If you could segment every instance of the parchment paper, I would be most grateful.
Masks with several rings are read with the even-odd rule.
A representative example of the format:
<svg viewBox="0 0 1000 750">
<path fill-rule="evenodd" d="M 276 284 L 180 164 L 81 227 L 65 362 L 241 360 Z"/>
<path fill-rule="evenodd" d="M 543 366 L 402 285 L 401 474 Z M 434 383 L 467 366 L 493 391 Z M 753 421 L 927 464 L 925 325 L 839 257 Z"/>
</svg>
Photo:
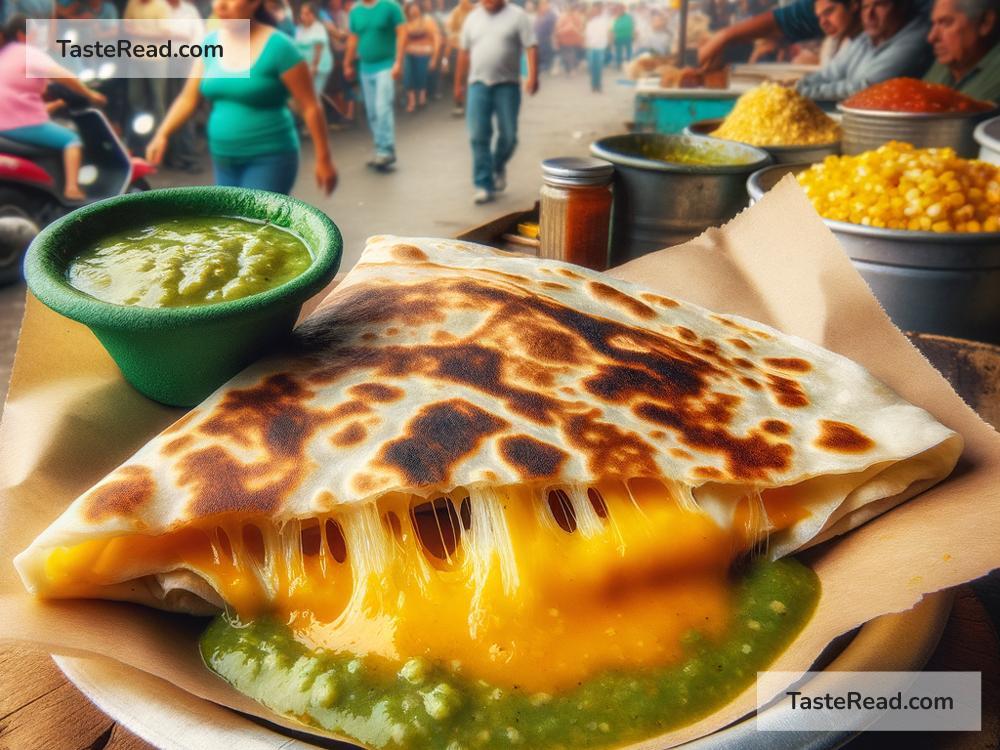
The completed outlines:
<svg viewBox="0 0 1000 750">
<path fill-rule="evenodd" d="M 822 596 L 813 619 L 772 669 L 805 671 L 831 639 L 881 614 L 909 609 L 925 594 L 977 578 L 1000 564 L 1000 436 L 976 415 L 890 321 L 794 181 L 788 177 L 758 203 L 728 224 L 680 247 L 650 254 L 609 273 L 715 310 L 746 316 L 811 340 L 860 362 L 904 397 L 963 435 L 967 444 L 959 467 L 947 481 L 845 536 L 807 554 L 822 582 Z M 60 317 L 29 296 L 0 438 L 0 638 L 34 642 L 55 652 L 102 654 L 160 676 L 199 696 L 274 720 L 269 712 L 226 687 L 200 664 L 195 641 L 205 622 L 120 603 L 81 601 L 44 603 L 27 596 L 10 562 L 63 508 L 183 412 L 149 402 L 124 382 L 111 360 L 86 328 Z M 755 696 L 752 688 L 727 707 L 700 722 L 636 747 L 661 747 L 708 733 L 752 711 Z"/>
</svg>

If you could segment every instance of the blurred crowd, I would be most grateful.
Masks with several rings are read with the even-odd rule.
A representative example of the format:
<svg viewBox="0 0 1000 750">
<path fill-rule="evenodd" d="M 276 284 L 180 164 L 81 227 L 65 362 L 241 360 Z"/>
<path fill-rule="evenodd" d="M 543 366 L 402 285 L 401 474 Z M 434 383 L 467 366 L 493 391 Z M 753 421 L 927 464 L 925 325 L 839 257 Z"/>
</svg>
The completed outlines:
<svg viewBox="0 0 1000 750">
<path fill-rule="evenodd" d="M 12 49 L 24 44 L 24 18 L 97 19 L 178 19 L 193 23 L 193 37 L 221 35 L 216 19 L 250 19 L 251 76 L 243 81 L 208 76 L 215 61 L 198 61 L 188 75 L 122 80 L 79 66 L 51 64 L 50 80 L 60 82 L 101 107 L 131 149 L 157 165 L 195 172 L 206 170 L 202 144 L 206 142 L 216 183 L 289 192 L 298 172 L 300 136 L 312 139 L 317 184 L 328 193 L 338 181 L 330 144 L 331 132 L 354 126 L 363 114 L 373 137 L 372 168 L 389 174 L 396 164 L 395 133 L 397 112 L 413 117 L 432 100 L 450 98 L 452 114 L 466 118 L 473 159 L 474 200 L 485 203 L 506 185 L 505 167 L 516 146 L 521 93 L 535 94 L 541 76 L 579 76 L 595 93 L 603 90 L 605 71 L 624 71 L 636 58 L 670 60 L 705 73 L 734 62 L 779 61 L 819 66 L 795 85 L 813 99 L 838 100 L 889 77 L 912 76 L 952 86 L 972 96 L 992 101 L 1000 99 L 999 0 L 786 0 L 690 0 L 684 55 L 679 55 L 679 0 L 596 1 L 592 0 L 408 0 L 228 0 L 4 0 L 4 32 L 0 40 L 0 92 L 11 104 L 0 112 L 0 136 L 64 151 L 67 200 L 84 197 L 72 178 L 80 161 L 80 138 L 47 118 L 57 108 L 42 83 L 26 81 Z"/>
</svg>

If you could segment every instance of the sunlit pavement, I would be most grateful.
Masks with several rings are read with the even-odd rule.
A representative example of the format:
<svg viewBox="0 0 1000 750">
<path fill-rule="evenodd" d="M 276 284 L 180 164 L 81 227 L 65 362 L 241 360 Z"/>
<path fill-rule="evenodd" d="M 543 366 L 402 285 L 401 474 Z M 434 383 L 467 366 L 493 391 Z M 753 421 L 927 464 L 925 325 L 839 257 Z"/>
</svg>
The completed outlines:
<svg viewBox="0 0 1000 750">
<path fill-rule="evenodd" d="M 508 168 L 508 188 L 492 203 L 476 206 L 472 201 L 471 157 L 464 117 L 453 117 L 451 95 L 429 103 L 427 109 L 408 115 L 398 108 L 396 117 L 398 162 L 394 172 L 383 175 L 364 166 L 373 155 L 370 135 L 363 122 L 346 131 L 330 133 L 333 156 L 340 175 L 340 186 L 331 197 L 322 196 L 315 186 L 309 140 L 303 137 L 303 158 L 293 195 L 324 210 L 339 226 L 345 238 L 344 270 L 357 261 L 367 236 L 386 233 L 420 236 L 450 236 L 499 215 L 532 206 L 541 184 L 540 160 L 554 156 L 587 154 L 589 143 L 597 137 L 623 131 L 624 122 L 632 117 L 632 87 L 606 82 L 604 94 L 591 94 L 587 75 L 581 70 L 572 78 L 545 76 L 538 95 L 522 99 L 518 149 Z M 211 183 L 210 167 L 200 176 L 168 171 L 154 179 L 157 186 Z"/>
<path fill-rule="evenodd" d="M 592 139 L 624 130 L 624 122 L 631 119 L 633 88 L 619 82 L 610 68 L 606 73 L 604 94 L 591 94 L 587 73 L 581 69 L 574 77 L 544 76 L 540 92 L 534 97 L 524 97 L 521 112 L 518 150 L 508 168 L 508 188 L 495 202 L 477 206 L 472 202 L 471 158 L 464 118 L 452 116 L 451 90 L 442 100 L 430 102 L 427 108 L 409 115 L 397 110 L 397 168 L 390 174 L 375 173 L 364 165 L 372 157 L 371 138 L 363 122 L 348 130 L 331 133 L 331 144 L 341 183 L 332 197 L 322 196 L 316 188 L 312 171 L 311 144 L 304 138 L 302 165 L 293 195 L 324 210 L 340 227 L 346 244 L 342 270 L 350 269 L 359 257 L 366 237 L 376 234 L 427 236 L 450 236 L 503 214 L 533 206 L 541 183 L 540 161 L 546 157 L 585 155 Z M 24 285 L 0 287 L 0 398 L 5 397 L 24 303 Z M 166 170 L 152 178 L 154 187 L 206 184 L 213 182 L 207 157 L 201 175 Z"/>
</svg>

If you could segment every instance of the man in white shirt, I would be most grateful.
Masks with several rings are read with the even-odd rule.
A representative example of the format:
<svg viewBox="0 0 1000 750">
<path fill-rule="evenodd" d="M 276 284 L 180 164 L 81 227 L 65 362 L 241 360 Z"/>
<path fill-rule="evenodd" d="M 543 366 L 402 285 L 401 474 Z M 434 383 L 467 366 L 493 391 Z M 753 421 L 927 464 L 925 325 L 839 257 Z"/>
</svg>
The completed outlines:
<svg viewBox="0 0 1000 750">
<path fill-rule="evenodd" d="M 457 101 L 466 100 L 466 112 L 473 157 L 474 200 L 478 205 L 493 200 L 495 193 L 506 188 L 506 166 L 517 145 L 517 121 L 521 99 L 520 72 L 522 53 L 527 57 L 527 77 L 523 88 L 530 96 L 538 91 L 538 67 L 537 46 L 534 29 L 529 17 L 522 9 L 503 0 L 482 0 L 466 19 L 460 35 L 460 49 L 455 76 L 455 96 Z M 497 121 L 497 139 L 493 145 L 493 118 Z"/>
<path fill-rule="evenodd" d="M 612 34 L 612 20 L 605 12 L 602 3 L 596 2 L 589 8 L 589 17 L 584 31 L 587 62 L 591 79 L 591 88 L 593 92 L 600 92 L 602 88 L 602 75 Z"/>
</svg>

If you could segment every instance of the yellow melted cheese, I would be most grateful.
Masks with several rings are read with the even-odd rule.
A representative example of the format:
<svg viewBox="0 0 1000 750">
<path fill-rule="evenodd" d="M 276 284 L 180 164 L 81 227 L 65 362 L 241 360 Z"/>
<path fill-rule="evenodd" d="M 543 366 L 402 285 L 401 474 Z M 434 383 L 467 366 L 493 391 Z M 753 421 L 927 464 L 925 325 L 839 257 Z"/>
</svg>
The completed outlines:
<svg viewBox="0 0 1000 750">
<path fill-rule="evenodd" d="M 50 596 L 92 596 L 100 586 L 122 581 L 122 571 L 135 570 L 138 560 L 148 573 L 187 567 L 205 576 L 240 620 L 270 614 L 289 624 L 303 642 L 335 651 L 380 655 L 396 663 L 415 656 L 447 664 L 488 683 L 544 693 L 572 686 L 600 670 L 668 664 L 682 657 L 682 637 L 694 628 L 713 638 L 726 630 L 731 607 L 730 564 L 767 532 L 786 527 L 804 514 L 793 490 L 766 491 L 760 501 L 743 498 L 730 528 L 723 528 L 672 489 L 655 481 L 605 482 L 593 488 L 567 488 L 559 494 L 519 487 L 451 492 L 452 510 L 428 515 L 428 501 L 401 495 L 384 496 L 377 503 L 324 517 L 290 522 L 278 530 L 268 519 L 222 518 L 158 536 L 124 536 L 53 550 L 46 565 Z"/>
</svg>

